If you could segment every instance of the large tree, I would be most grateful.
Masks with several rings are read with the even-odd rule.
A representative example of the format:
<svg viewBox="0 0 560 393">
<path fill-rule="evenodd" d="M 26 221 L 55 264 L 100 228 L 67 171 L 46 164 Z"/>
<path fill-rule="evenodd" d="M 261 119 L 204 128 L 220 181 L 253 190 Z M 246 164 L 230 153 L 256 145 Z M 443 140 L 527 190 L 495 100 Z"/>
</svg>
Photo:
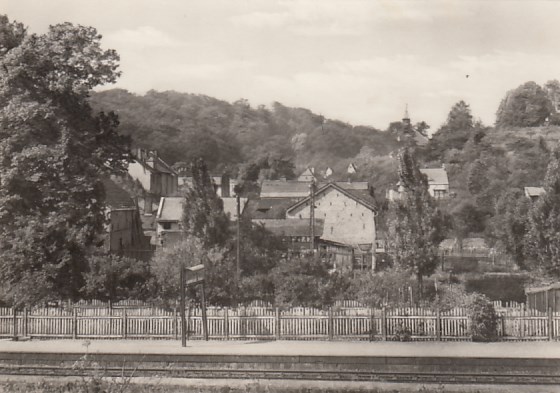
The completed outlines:
<svg viewBox="0 0 560 393">
<path fill-rule="evenodd" d="M 389 219 L 389 240 L 388 244 L 389 252 L 396 264 L 408 270 L 415 275 L 421 288 L 423 278 L 433 273 L 437 265 L 438 257 L 438 246 L 443 238 L 443 216 L 437 207 L 435 201 L 428 192 L 428 184 L 426 176 L 421 173 L 414 157 L 407 148 L 399 153 L 399 180 L 403 191 L 401 199 L 394 202 L 390 208 Z"/>
<path fill-rule="evenodd" d="M 552 104 L 548 96 L 546 91 L 533 81 L 527 82 L 515 89 L 508 92 L 501 102 L 496 115 L 496 125 L 501 127 L 508 126 L 531 127 L 542 125 L 550 114 L 552 109 Z"/>
<path fill-rule="evenodd" d="M 24 26 L 1 16 L 0 22 L 0 276 L 8 294 L 15 303 L 33 303 L 51 298 L 76 298 L 83 284 L 82 273 L 87 270 L 86 257 L 92 247 L 99 244 L 104 222 L 104 193 L 100 176 L 125 169 L 126 140 L 116 133 L 117 119 L 113 114 L 93 114 L 88 102 L 88 92 L 96 86 L 114 82 L 118 76 L 118 56 L 113 50 L 103 50 L 100 45 L 101 36 L 92 27 L 74 26 L 68 23 L 53 26 L 43 35 L 27 34 Z"/>
</svg>

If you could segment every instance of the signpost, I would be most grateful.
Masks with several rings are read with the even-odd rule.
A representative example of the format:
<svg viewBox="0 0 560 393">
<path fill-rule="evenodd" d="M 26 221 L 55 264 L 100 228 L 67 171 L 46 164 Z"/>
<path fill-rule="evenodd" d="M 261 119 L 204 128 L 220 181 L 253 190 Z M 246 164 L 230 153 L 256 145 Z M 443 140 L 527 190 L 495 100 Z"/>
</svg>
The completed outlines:
<svg viewBox="0 0 560 393">
<path fill-rule="evenodd" d="M 203 264 L 199 264 L 191 267 L 185 267 L 181 264 L 180 277 L 180 287 L 181 295 L 180 293 L 181 321 L 181 337 L 182 347 L 186 347 L 187 328 L 186 314 L 185 316 L 186 300 L 186 287 L 200 284 L 202 287 L 202 294 L 201 298 L 202 306 L 203 327 L 204 339 L 208 342 L 208 331 L 206 309 L 204 279 L 204 271 L 205 269 Z"/>
</svg>

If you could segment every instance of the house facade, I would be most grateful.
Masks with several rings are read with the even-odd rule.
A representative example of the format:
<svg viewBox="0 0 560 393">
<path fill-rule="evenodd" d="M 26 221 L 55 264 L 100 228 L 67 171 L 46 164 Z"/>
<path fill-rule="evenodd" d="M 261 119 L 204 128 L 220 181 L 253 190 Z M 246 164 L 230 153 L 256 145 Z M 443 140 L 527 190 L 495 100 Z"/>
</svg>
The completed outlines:
<svg viewBox="0 0 560 393">
<path fill-rule="evenodd" d="M 428 192 L 435 200 L 445 199 L 450 196 L 450 190 L 448 176 L 444 167 L 440 168 L 423 168 L 419 171 L 426 176 L 428 181 Z M 386 198 L 391 201 L 399 200 L 402 196 L 404 190 L 402 185 L 397 184 L 397 190 L 388 189 L 386 194 Z"/>
<path fill-rule="evenodd" d="M 444 199 L 449 197 L 449 182 L 447 174 L 445 168 L 425 168 L 420 170 L 420 172 L 427 176 L 428 182 L 428 190 L 431 196 L 437 199 Z"/>
<path fill-rule="evenodd" d="M 349 246 L 353 248 L 356 257 L 363 263 L 363 259 L 367 259 L 369 268 L 375 269 L 375 262 L 376 226 L 375 219 L 377 211 L 375 201 L 368 191 L 345 189 L 336 183 L 328 183 L 317 190 L 314 194 L 314 207 L 313 212 L 315 219 L 323 220 L 324 224 L 322 240 L 335 244 Z M 310 220 L 311 214 L 311 197 L 306 197 L 289 208 L 286 213 L 286 219 L 299 219 Z"/>
<path fill-rule="evenodd" d="M 185 201 L 185 197 L 162 197 L 156 215 L 156 232 L 157 244 L 164 247 L 172 244 L 180 240 L 182 233 L 182 229 L 181 222 L 183 214 L 183 209 Z M 233 221 L 237 221 L 237 202 L 236 198 L 222 198 L 225 214 Z M 240 211 L 242 215 L 247 203 L 247 198 L 240 198 Z"/>
<path fill-rule="evenodd" d="M 228 174 L 224 174 L 220 176 L 211 176 L 212 182 L 217 195 L 223 198 L 231 197 L 235 196 L 235 187 L 237 184 L 237 179 L 231 179 Z M 179 187 L 184 190 L 186 188 L 192 187 L 193 181 L 192 176 L 180 175 L 178 179 Z"/>
</svg>

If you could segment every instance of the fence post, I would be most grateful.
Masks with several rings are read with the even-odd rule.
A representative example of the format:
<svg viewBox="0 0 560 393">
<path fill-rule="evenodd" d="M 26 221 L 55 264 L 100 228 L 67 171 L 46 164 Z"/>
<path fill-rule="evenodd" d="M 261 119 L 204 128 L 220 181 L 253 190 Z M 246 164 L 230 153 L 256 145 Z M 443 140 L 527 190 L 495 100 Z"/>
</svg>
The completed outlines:
<svg viewBox="0 0 560 393">
<path fill-rule="evenodd" d="M 178 320 L 179 316 L 177 311 L 177 307 L 175 305 L 174 309 L 173 328 L 174 335 L 174 339 L 177 340 L 178 338 Z"/>
<path fill-rule="evenodd" d="M 224 329 L 225 339 L 228 340 L 229 340 L 229 309 L 227 306 L 224 311 L 225 311 L 224 320 Z"/>
<path fill-rule="evenodd" d="M 78 335 L 78 326 L 77 309 L 75 306 L 73 309 L 73 316 L 72 333 L 72 337 L 73 339 L 77 339 Z"/>
<path fill-rule="evenodd" d="M 441 308 L 437 307 L 436 314 L 436 337 L 437 341 L 441 341 L 441 314 L 440 309 Z"/>
<path fill-rule="evenodd" d="M 17 341 L 18 339 L 18 335 L 17 316 L 17 310 L 15 306 L 13 308 L 12 306 L 13 314 L 13 341 Z"/>
<path fill-rule="evenodd" d="M 122 335 L 123 339 L 126 339 L 127 337 L 127 309 L 125 308 L 123 309 L 122 322 Z"/>
<path fill-rule="evenodd" d="M 23 327 L 24 331 L 23 333 L 24 337 L 27 337 L 28 335 L 28 314 L 29 312 L 26 306 L 24 309 L 24 316 Z"/>
<path fill-rule="evenodd" d="M 386 308 L 387 307 L 383 306 L 382 311 L 382 326 L 381 324 L 382 329 L 382 333 L 383 341 L 387 341 L 387 313 Z"/>
<path fill-rule="evenodd" d="M 375 338 L 376 333 L 375 314 L 375 310 L 372 308 L 370 308 L 370 334 L 369 341 L 373 341 Z"/>
<path fill-rule="evenodd" d="M 553 321 L 553 316 L 552 307 L 549 307 L 548 310 L 548 338 L 549 340 L 553 340 L 554 336 Z"/>
<path fill-rule="evenodd" d="M 519 337 L 522 338 L 524 337 L 524 330 L 525 322 L 524 324 L 525 319 L 526 311 L 523 307 L 521 314 L 521 318 L 519 318 Z"/>
<path fill-rule="evenodd" d="M 329 307 L 328 312 L 328 339 L 332 341 L 334 338 L 334 319 L 332 307 Z"/>
<path fill-rule="evenodd" d="M 275 333 L 276 337 L 276 340 L 280 340 L 281 338 L 281 315 L 279 307 L 276 307 L 275 311 L 276 313 L 276 329 Z"/>
</svg>

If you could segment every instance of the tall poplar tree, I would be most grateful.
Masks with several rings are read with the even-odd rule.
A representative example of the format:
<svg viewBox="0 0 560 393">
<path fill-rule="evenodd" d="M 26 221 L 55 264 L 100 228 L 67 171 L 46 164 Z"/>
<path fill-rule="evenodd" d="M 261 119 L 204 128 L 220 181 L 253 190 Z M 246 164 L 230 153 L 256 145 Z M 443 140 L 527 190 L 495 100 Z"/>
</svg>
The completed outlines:
<svg viewBox="0 0 560 393">
<path fill-rule="evenodd" d="M 33 304 L 43 300 L 78 297 L 83 283 L 83 274 L 88 268 L 86 260 L 91 249 L 101 243 L 100 236 L 104 229 L 104 193 L 100 177 L 123 170 L 126 164 L 124 155 L 127 151 L 127 140 L 117 134 L 116 129 L 118 122 L 114 114 L 93 114 L 88 102 L 88 95 L 92 88 L 115 81 L 118 76 L 118 56 L 115 51 L 102 49 L 100 45 L 101 36 L 91 27 L 75 26 L 69 23 L 53 26 L 43 35 L 29 34 L 21 23 L 10 22 L 7 16 L 0 16 L 0 275 L 6 294 L 17 304 Z"/>
<path fill-rule="evenodd" d="M 528 215 L 528 229 L 526 239 L 529 259 L 526 262 L 529 268 L 560 277 L 560 150 L 556 149 L 551 155 L 545 179 L 545 194 L 541 195 L 531 208 Z"/>
<path fill-rule="evenodd" d="M 416 276 L 418 283 L 421 289 L 423 277 L 433 273 L 437 265 L 438 259 L 438 246 L 443 238 L 443 216 L 437 207 L 435 201 L 428 192 L 428 184 L 426 176 L 421 173 L 414 157 L 407 148 L 399 153 L 399 177 L 402 190 L 401 198 L 393 203 L 390 208 L 389 219 L 389 239 L 388 246 L 390 254 L 397 265 L 408 270 Z"/>
<path fill-rule="evenodd" d="M 182 221 L 184 232 L 189 236 L 193 236 L 200 239 L 205 247 L 224 246 L 229 237 L 229 220 L 223 209 L 223 202 L 216 192 L 205 162 L 201 157 L 192 163 L 191 170 L 193 180 L 192 185 L 186 192 Z"/>
</svg>

